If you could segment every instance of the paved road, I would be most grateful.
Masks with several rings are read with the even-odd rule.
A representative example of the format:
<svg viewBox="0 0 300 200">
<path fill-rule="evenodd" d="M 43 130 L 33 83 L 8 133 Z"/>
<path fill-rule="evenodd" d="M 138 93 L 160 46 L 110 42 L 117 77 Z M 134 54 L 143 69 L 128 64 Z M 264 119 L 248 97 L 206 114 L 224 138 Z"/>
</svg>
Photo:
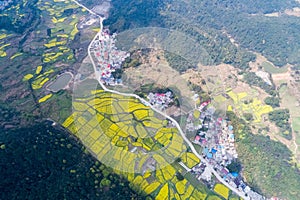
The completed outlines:
<svg viewBox="0 0 300 200">
<path fill-rule="evenodd" d="M 183 162 L 179 162 L 180 165 L 188 172 L 192 171 L 191 170 L 190 168 L 186 166 Z"/>
<path fill-rule="evenodd" d="M 93 39 L 88 48 L 88 54 L 92 63 L 95 73 L 95 77 L 103 89 L 103 90 L 108 92 L 125 96 L 134 97 L 138 99 L 144 104 L 148 106 L 152 109 L 165 117 L 174 123 L 176 127 L 179 131 L 182 137 L 189 146 L 194 154 L 203 162 L 206 164 L 218 180 L 242 198 L 246 200 L 250 200 L 250 198 L 246 196 L 245 196 L 244 192 L 242 192 L 228 184 L 213 168 L 214 167 L 210 165 L 207 160 L 206 160 L 198 153 L 193 145 L 185 135 L 177 121 L 172 118 L 154 107 L 148 102 L 142 98 L 135 94 L 124 93 L 113 90 L 108 89 L 100 80 L 101 76 L 101 72 L 97 70 L 97 69 L 92 56 L 91 55 L 91 47 L 94 42 L 101 34 L 103 27 L 103 18 L 87 8 L 81 4 L 74 0 L 73 0 L 75 3 L 81 6 L 87 10 L 92 14 L 96 14 L 100 19 L 100 30 Z"/>
<path fill-rule="evenodd" d="M 99 17 L 100 17 L 98 14 L 88 8 L 77 1 L 75 0 L 71 0 L 79 6 L 85 9 L 90 13 Z"/>
</svg>

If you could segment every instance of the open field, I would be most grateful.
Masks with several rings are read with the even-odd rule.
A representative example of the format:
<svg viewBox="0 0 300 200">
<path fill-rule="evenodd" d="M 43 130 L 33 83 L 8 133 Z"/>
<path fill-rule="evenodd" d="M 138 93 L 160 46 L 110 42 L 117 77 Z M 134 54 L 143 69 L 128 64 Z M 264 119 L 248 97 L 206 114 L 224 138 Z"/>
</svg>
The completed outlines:
<svg viewBox="0 0 300 200">
<path fill-rule="evenodd" d="M 226 199 L 228 199 L 230 190 L 225 186 L 222 184 L 216 184 L 214 188 L 214 191 L 219 194 Z"/>
<path fill-rule="evenodd" d="M 293 118 L 293 130 L 299 132 L 300 134 L 300 117 L 297 117 Z"/>
<path fill-rule="evenodd" d="M 267 61 L 264 61 L 262 64 L 263 69 L 267 72 L 271 74 L 275 74 L 284 73 L 288 71 L 287 67 L 283 67 L 279 68 L 280 67 L 275 67 L 274 65 Z"/>
<path fill-rule="evenodd" d="M 264 105 L 264 103 L 256 97 L 252 96 L 252 95 L 245 92 L 240 93 L 236 93 L 232 91 L 228 91 L 227 93 L 233 101 L 234 105 L 233 105 L 235 112 L 236 113 L 240 113 L 240 116 L 244 116 L 242 115 L 246 113 L 250 113 L 252 114 L 254 118 L 253 122 L 256 123 L 260 123 L 262 120 L 262 116 L 267 114 L 272 111 L 273 111 L 273 108 L 272 107 L 268 105 Z M 251 98 L 252 99 L 247 98 L 249 95 Z"/>
<path fill-rule="evenodd" d="M 48 100 L 38 107 L 39 99 L 48 94 L 44 86 L 49 83 L 55 80 L 56 76 L 66 71 L 74 72 L 78 67 L 82 59 L 86 56 L 87 52 L 77 50 L 86 48 L 88 43 L 95 34 L 90 26 L 84 23 L 91 17 L 87 12 L 83 10 L 71 0 L 62 1 L 58 0 L 38 1 L 35 6 L 31 6 L 25 11 L 22 7 L 28 6 L 28 1 L 16 1 L 16 6 L 11 7 L 12 10 L 6 9 L 1 15 L 14 10 L 21 15 L 24 15 L 24 20 L 20 23 L 27 22 L 28 18 L 34 15 L 35 11 L 39 14 L 33 20 L 32 24 L 28 24 L 23 31 L 17 34 L 12 31 L 0 30 L 0 59 L 1 63 L 6 63 L 1 69 L 0 78 L 1 84 L 4 88 L 8 92 L 0 95 L 0 100 L 11 102 L 12 106 L 16 106 L 21 110 L 25 110 L 36 114 L 41 113 L 49 108 L 43 109 L 56 97 L 60 97 L 56 93 Z M 28 103 L 21 106 L 19 104 L 21 100 Z M 60 118 L 58 111 L 56 118 Z M 17 13 L 15 17 L 21 17 Z M 33 12 L 29 14 L 28 9 Z M 31 108 L 35 104 L 35 109 Z M 58 107 L 61 105 L 54 105 L 53 106 Z"/>
<path fill-rule="evenodd" d="M 179 135 L 177 129 L 168 126 L 168 122 L 155 114 L 149 108 L 133 98 L 124 97 L 120 95 L 110 94 L 100 90 L 92 92 L 94 94 L 85 100 L 79 99 L 72 104 L 75 111 L 71 118 L 77 115 L 74 126 L 79 130 L 77 136 L 86 142 L 89 147 L 96 153 L 98 159 L 106 161 L 113 157 L 121 154 L 125 157 L 140 160 L 139 154 L 129 153 L 130 150 L 141 152 L 161 151 L 161 147 L 165 148 L 164 153 L 165 157 L 157 157 L 157 166 L 163 166 L 169 162 L 175 157 L 180 156 L 185 147 L 182 139 Z M 119 164 L 118 158 L 113 165 L 116 168 L 125 166 Z M 101 136 L 101 145 L 96 143 Z M 140 162 L 140 167 L 144 166 Z M 138 171 L 144 171 L 139 168 Z M 146 161 L 151 158 L 147 157 Z M 121 152 L 116 152 L 121 149 Z M 129 166 L 124 165 L 128 168 Z"/>
</svg>

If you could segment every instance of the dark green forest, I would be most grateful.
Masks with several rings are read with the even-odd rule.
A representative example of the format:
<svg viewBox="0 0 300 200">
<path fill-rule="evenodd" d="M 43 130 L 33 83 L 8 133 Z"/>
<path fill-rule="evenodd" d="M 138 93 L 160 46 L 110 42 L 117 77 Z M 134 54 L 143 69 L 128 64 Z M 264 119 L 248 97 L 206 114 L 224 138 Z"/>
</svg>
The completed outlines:
<svg viewBox="0 0 300 200">
<path fill-rule="evenodd" d="M 44 123 L 38 123 L 31 127 L 10 130 L 0 129 L 0 173 L 1 177 L 0 184 L 1 191 L 0 195 L 0 199 L 51 199 L 55 200 L 60 199 L 112 199 L 112 197 L 119 199 L 144 199 L 143 195 L 139 195 L 129 188 L 129 183 L 123 178 L 113 173 L 112 169 L 106 167 L 95 159 L 86 151 L 82 145 L 61 128 L 53 128 L 48 121 Z"/>
<path fill-rule="evenodd" d="M 280 107 L 280 99 L 277 97 L 266 97 L 264 100 L 264 102 L 268 105 L 272 106 L 273 108 Z"/>
<path fill-rule="evenodd" d="M 261 13 L 265 14 L 279 11 L 283 11 L 285 9 L 290 8 L 294 6 L 297 6 L 297 3 L 293 0 L 270 0 L 266 1 L 256 0 L 214 0 L 210 2 L 212 2 L 216 4 L 218 4 L 225 8 L 234 9 L 238 10 L 239 12 L 243 12 L 251 14 L 256 13 Z"/>
</svg>

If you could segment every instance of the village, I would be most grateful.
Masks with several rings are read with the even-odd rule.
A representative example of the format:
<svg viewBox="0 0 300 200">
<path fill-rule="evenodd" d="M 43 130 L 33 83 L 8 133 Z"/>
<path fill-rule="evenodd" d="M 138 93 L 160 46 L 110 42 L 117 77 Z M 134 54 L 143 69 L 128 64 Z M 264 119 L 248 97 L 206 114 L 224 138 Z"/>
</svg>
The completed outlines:
<svg viewBox="0 0 300 200">
<path fill-rule="evenodd" d="M 116 34 L 110 35 L 109 34 L 108 30 L 105 31 L 101 32 L 101 34 L 98 39 L 94 42 L 91 48 L 97 61 L 97 71 L 101 72 L 101 81 L 104 85 L 113 86 L 115 85 L 122 84 L 122 79 L 117 74 L 121 72 L 122 68 L 122 62 L 124 62 L 126 58 L 130 56 L 130 54 L 126 52 L 118 50 L 115 46 L 116 38 L 115 40 Z"/>
<path fill-rule="evenodd" d="M 169 106 L 173 101 L 173 95 L 171 91 L 167 91 L 166 93 L 154 93 L 150 92 L 147 97 L 147 100 L 148 98 L 150 104 L 156 107 L 157 109 L 162 110 L 163 110 L 169 107 Z"/>
<path fill-rule="evenodd" d="M 215 110 L 210 101 L 204 101 L 195 110 L 189 113 L 186 126 L 186 131 L 193 132 L 197 132 L 192 142 L 201 147 L 202 151 L 201 153 L 203 157 L 225 181 L 235 188 L 242 192 L 251 199 L 260 200 L 265 199 L 263 196 L 253 191 L 243 180 L 240 174 L 234 171 L 230 171 L 227 166 L 236 160 L 238 156 L 235 146 L 235 141 L 234 128 L 227 119 L 213 117 Z M 200 163 L 194 166 L 191 171 L 198 180 L 205 183 L 212 188 L 215 183 L 212 177 L 212 172 L 209 167 L 207 167 L 205 163 L 200 161 Z"/>
</svg>

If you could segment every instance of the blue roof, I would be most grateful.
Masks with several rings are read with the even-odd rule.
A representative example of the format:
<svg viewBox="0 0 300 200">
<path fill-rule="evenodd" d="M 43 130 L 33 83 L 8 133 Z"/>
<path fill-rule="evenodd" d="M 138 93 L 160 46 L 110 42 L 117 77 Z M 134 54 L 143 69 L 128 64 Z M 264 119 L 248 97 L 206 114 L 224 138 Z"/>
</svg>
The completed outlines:
<svg viewBox="0 0 300 200">
<path fill-rule="evenodd" d="M 213 154 L 217 152 L 217 150 L 213 148 L 212 149 L 211 151 Z"/>
<path fill-rule="evenodd" d="M 212 153 L 208 153 L 207 156 L 208 158 L 212 158 L 213 157 Z"/>
<path fill-rule="evenodd" d="M 229 125 L 228 128 L 229 130 L 233 130 L 233 126 L 231 125 Z"/>
<path fill-rule="evenodd" d="M 231 173 L 234 177 L 238 177 L 238 173 L 237 172 L 233 172 Z"/>
<path fill-rule="evenodd" d="M 208 154 L 209 153 L 209 149 L 208 148 L 204 148 L 203 152 L 204 154 Z"/>
<path fill-rule="evenodd" d="M 234 139 L 234 134 L 230 134 L 229 137 L 232 139 Z"/>
</svg>

